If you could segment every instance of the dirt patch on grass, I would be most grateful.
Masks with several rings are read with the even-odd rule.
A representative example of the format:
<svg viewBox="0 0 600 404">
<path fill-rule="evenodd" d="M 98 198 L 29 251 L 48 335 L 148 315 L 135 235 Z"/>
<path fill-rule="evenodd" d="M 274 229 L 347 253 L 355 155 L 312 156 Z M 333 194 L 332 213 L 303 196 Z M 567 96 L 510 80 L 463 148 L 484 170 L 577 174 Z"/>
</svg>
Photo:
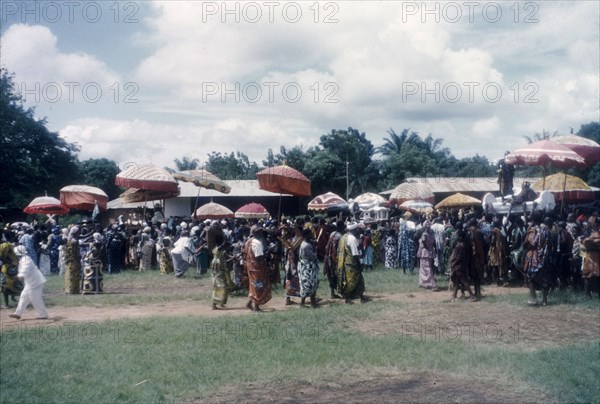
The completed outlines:
<svg viewBox="0 0 600 404">
<path fill-rule="evenodd" d="M 390 375 L 383 375 L 376 378 L 361 379 L 351 382 L 325 382 L 317 384 L 306 382 L 291 382 L 241 385 L 228 387 L 217 393 L 201 399 L 194 399 L 190 402 L 233 403 L 260 403 L 269 402 L 292 403 L 364 403 L 368 402 L 387 403 L 409 402 L 438 403 L 458 402 L 465 403 L 492 403 L 553 402 L 543 392 L 521 384 L 503 385 L 496 380 L 466 379 L 444 374 L 425 372 L 407 372 Z"/>
<path fill-rule="evenodd" d="M 467 343 L 472 344 L 500 344 L 520 350 L 533 350 L 596 340 L 600 339 L 600 320 L 598 311 L 584 308 L 565 305 L 542 307 L 521 307 L 502 302 L 488 303 L 484 301 L 472 302 L 461 300 L 450 302 L 446 296 L 445 301 L 430 300 L 426 301 L 418 301 L 406 308 L 389 309 L 376 313 L 371 319 L 354 322 L 350 329 L 356 329 L 369 335 L 394 335 L 419 339 L 423 341 Z"/>
</svg>

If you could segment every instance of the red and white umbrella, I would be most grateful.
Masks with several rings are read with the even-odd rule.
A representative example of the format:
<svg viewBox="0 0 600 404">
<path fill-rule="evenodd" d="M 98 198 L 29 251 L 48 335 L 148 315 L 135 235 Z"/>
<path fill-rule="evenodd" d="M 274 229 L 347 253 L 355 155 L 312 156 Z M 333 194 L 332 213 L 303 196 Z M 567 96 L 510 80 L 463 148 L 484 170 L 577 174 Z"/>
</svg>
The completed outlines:
<svg viewBox="0 0 600 404">
<path fill-rule="evenodd" d="M 45 214 L 49 215 L 53 214 L 58 215 L 63 215 L 69 212 L 69 208 L 61 203 L 59 199 L 52 197 L 44 196 L 42 197 L 38 197 L 33 199 L 23 211 L 29 214 Z"/>
<path fill-rule="evenodd" d="M 553 137 L 551 141 L 564 145 L 584 158 L 587 165 L 590 166 L 600 161 L 600 144 L 590 139 L 576 135 L 572 134 L 568 135 L 565 135 Z"/>
<path fill-rule="evenodd" d="M 260 189 L 282 194 L 290 194 L 296 196 L 311 196 L 311 183 L 309 179 L 300 172 L 286 165 L 280 165 L 282 166 L 269 167 L 264 169 L 256 174 Z"/>
<path fill-rule="evenodd" d="M 60 202 L 69 208 L 89 211 L 93 211 L 97 203 L 100 211 L 107 211 L 108 195 L 102 190 L 95 187 L 84 185 L 70 185 L 62 188 L 60 191 Z"/>
<path fill-rule="evenodd" d="M 434 209 L 432 203 L 422 200 L 410 200 L 404 202 L 398 206 L 399 209 L 412 212 L 413 213 L 423 214 L 432 212 Z"/>
<path fill-rule="evenodd" d="M 317 211 L 324 210 L 331 206 L 345 203 L 346 201 L 338 195 L 332 192 L 328 192 L 317 196 L 312 200 L 308 204 L 308 209 Z"/>
<path fill-rule="evenodd" d="M 194 216 L 199 219 L 212 219 L 233 218 L 234 214 L 231 210 L 224 206 L 214 202 L 210 202 L 196 209 Z"/>
<path fill-rule="evenodd" d="M 178 183 L 169 172 L 162 168 L 151 164 L 143 164 L 141 165 L 132 165 L 118 174 L 115 179 L 115 185 L 128 188 L 134 188 L 153 191 L 178 192 Z"/>
<path fill-rule="evenodd" d="M 267 209 L 263 205 L 256 203 L 249 203 L 239 208 L 234 214 L 235 218 L 252 219 L 267 219 L 270 215 Z"/>
<path fill-rule="evenodd" d="M 584 158 L 566 146 L 547 139 L 540 141 L 534 142 L 528 145 L 508 154 L 505 158 L 505 162 L 509 164 L 539 166 L 543 166 L 543 175 L 544 181 L 542 187 L 542 191 L 545 187 L 546 167 L 548 165 L 561 168 L 587 167 Z"/>
<path fill-rule="evenodd" d="M 566 146 L 550 140 L 541 140 L 527 145 L 508 154 L 504 159 L 507 164 L 538 166 L 550 165 L 555 167 L 564 168 L 585 167 L 586 165 L 584 158 Z"/>
</svg>

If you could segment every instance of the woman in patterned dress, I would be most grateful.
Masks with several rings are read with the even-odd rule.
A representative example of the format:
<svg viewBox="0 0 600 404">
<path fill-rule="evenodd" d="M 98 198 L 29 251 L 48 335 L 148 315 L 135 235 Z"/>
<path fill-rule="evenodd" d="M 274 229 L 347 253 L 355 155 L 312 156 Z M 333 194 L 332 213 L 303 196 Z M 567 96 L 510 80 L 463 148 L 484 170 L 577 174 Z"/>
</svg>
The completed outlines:
<svg viewBox="0 0 600 404">
<path fill-rule="evenodd" d="M 304 308 L 306 297 L 310 297 L 310 301 L 311 307 L 315 308 L 317 307 L 316 294 L 319 284 L 318 273 L 319 275 L 318 259 L 311 242 L 313 239 L 313 232 L 309 229 L 305 229 L 302 234 L 303 238 L 299 251 L 298 276 L 299 274 L 301 304 Z"/>
</svg>

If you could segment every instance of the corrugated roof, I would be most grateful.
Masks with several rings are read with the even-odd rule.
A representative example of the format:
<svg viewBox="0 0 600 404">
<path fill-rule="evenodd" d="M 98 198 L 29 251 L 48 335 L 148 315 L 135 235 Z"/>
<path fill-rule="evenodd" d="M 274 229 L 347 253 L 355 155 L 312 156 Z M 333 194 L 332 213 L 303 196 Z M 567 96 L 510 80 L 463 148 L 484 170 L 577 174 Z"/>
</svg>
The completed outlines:
<svg viewBox="0 0 600 404">
<path fill-rule="evenodd" d="M 443 193 L 455 193 L 459 192 L 463 193 L 474 192 L 495 192 L 499 191 L 499 186 L 497 182 L 497 177 L 413 177 L 408 177 L 405 182 L 411 182 L 427 184 L 434 194 Z M 515 178 L 513 182 L 515 187 L 520 187 L 522 183 L 526 181 L 532 184 L 539 180 L 539 178 Z M 382 196 L 391 194 L 393 190 L 381 191 Z"/>
</svg>

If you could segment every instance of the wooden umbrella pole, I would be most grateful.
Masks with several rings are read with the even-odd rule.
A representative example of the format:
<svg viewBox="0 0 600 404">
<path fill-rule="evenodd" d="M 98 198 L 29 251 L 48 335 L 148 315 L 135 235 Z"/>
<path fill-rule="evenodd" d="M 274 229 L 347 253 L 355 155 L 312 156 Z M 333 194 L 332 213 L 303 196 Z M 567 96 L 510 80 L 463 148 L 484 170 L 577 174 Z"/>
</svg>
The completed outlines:
<svg viewBox="0 0 600 404">
<path fill-rule="evenodd" d="M 564 207 L 565 192 L 566 190 L 567 175 L 568 174 L 564 173 L 564 179 L 563 183 L 561 199 L 561 203 L 560 214 L 562 215 Z"/>
<path fill-rule="evenodd" d="M 194 219 L 195 221 L 196 217 L 196 211 L 198 202 L 201 189 L 201 187 L 198 187 L 198 189 L 197 198 L 196 198 L 193 212 L 192 216 Z"/>
<path fill-rule="evenodd" d="M 280 196 L 278 206 L 278 210 L 277 219 L 280 223 L 281 221 L 281 205 L 282 199 L 282 195 L 280 192 Z"/>
</svg>

